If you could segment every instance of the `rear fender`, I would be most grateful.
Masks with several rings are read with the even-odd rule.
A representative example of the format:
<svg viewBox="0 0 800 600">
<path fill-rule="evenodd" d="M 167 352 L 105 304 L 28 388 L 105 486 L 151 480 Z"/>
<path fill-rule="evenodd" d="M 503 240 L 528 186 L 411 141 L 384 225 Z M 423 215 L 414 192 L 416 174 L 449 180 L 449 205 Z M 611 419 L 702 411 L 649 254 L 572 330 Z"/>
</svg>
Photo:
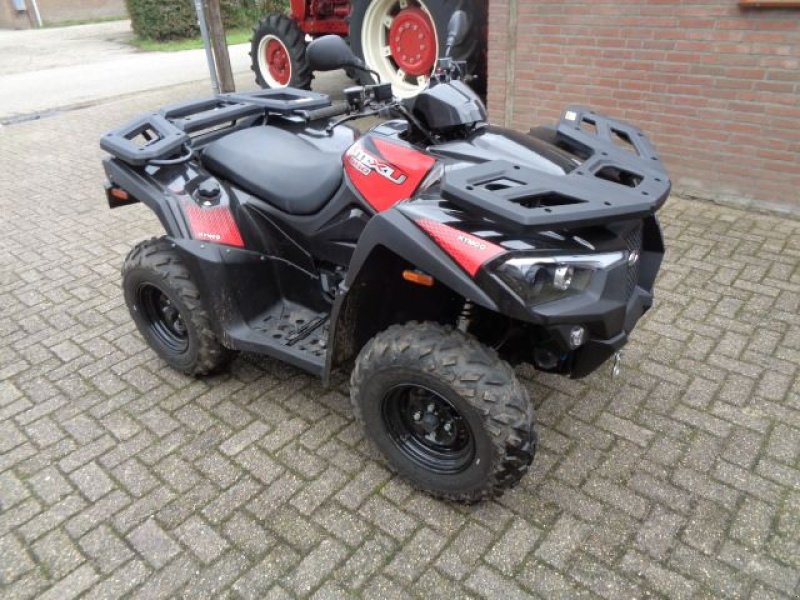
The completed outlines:
<svg viewBox="0 0 800 600">
<path fill-rule="evenodd" d="M 434 320 L 446 323 L 454 323 L 465 300 L 497 312 L 497 304 L 451 258 L 408 218 L 395 208 L 373 216 L 363 232 L 351 261 L 347 277 L 335 302 L 331 316 L 330 345 L 325 373 L 326 380 L 331 369 L 355 356 L 366 341 L 393 323 L 414 320 Z M 415 269 L 433 277 L 435 284 L 430 287 L 415 286 L 401 279 L 403 269 Z"/>
<path fill-rule="evenodd" d="M 169 192 L 141 173 L 139 168 L 132 167 L 117 159 L 110 158 L 103 161 L 104 169 L 109 180 L 112 184 L 125 190 L 130 196 L 144 204 L 153 211 L 170 237 L 178 239 L 191 237 L 178 202 L 170 201 Z"/>
</svg>

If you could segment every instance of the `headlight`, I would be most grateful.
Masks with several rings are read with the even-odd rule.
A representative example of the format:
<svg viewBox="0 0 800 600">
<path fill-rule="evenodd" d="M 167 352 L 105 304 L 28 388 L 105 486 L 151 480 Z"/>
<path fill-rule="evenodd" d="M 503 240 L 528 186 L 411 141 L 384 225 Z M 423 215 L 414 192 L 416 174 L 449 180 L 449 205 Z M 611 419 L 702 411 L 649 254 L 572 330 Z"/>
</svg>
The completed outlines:
<svg viewBox="0 0 800 600">
<path fill-rule="evenodd" d="M 530 306 L 538 305 L 567 297 L 583 291 L 588 287 L 594 270 L 607 268 L 625 259 L 624 253 L 620 251 L 593 255 L 571 255 L 540 257 L 524 257 L 510 259 L 498 267 L 497 274 L 507 284 Z"/>
</svg>

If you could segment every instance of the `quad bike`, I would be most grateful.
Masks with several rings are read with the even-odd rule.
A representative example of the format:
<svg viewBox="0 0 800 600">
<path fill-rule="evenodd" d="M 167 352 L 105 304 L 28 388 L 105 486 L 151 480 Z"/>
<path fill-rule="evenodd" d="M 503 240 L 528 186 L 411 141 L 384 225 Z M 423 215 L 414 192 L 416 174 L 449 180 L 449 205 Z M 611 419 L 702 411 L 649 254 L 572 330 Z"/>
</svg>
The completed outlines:
<svg viewBox="0 0 800 600">
<path fill-rule="evenodd" d="M 536 128 L 527 135 L 488 125 L 483 103 L 461 80 L 461 66 L 448 55 L 465 30 L 463 12 L 452 18 L 444 55 L 429 86 L 413 99 L 397 100 L 386 83 L 345 89 L 346 102 L 335 106 L 326 95 L 292 88 L 226 95 L 164 108 L 105 135 L 100 145 L 112 155 L 104 161 L 109 207 L 141 202 L 157 214 L 167 234 L 135 246 L 122 267 L 124 297 L 137 327 L 152 349 L 172 367 L 195 376 L 217 371 L 240 350 L 272 356 L 328 380 L 332 371 L 351 369 L 350 392 L 355 415 L 392 468 L 423 490 L 442 498 L 470 502 L 499 494 L 519 481 L 533 460 L 536 443 L 533 408 L 511 365 L 530 363 L 542 370 L 579 379 L 617 354 L 653 299 L 652 290 L 665 248 L 655 214 L 669 194 L 670 182 L 648 140 L 639 129 L 579 107 L 569 107 L 555 128 Z M 309 47 L 309 62 L 317 70 L 364 67 L 339 36 L 316 39 Z M 369 114 L 389 118 L 361 136 L 347 122 Z"/>
<path fill-rule="evenodd" d="M 260 87 L 276 89 L 289 86 L 308 89 L 314 77 L 306 56 L 307 38 L 334 33 L 348 39 L 354 53 L 385 82 L 392 83 L 394 94 L 399 97 L 409 97 L 424 89 L 436 66 L 437 58 L 444 45 L 447 24 L 452 13 L 459 8 L 468 13 L 470 32 L 452 50 L 454 59 L 465 62 L 470 76 L 485 70 L 485 32 L 487 0 L 290 0 L 290 15 L 279 13 L 268 14 L 254 27 L 250 53 L 252 70 Z M 361 84 L 373 83 L 372 78 L 362 70 L 347 68 L 347 74 Z M 486 90 L 484 77 L 476 77 L 471 85 L 481 94 Z"/>
</svg>

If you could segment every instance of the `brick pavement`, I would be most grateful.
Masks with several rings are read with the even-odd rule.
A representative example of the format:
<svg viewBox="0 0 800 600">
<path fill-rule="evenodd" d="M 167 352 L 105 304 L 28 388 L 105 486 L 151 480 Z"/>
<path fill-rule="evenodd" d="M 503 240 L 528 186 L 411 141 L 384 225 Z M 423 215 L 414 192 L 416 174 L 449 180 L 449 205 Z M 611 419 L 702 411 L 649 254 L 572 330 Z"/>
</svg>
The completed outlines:
<svg viewBox="0 0 800 600">
<path fill-rule="evenodd" d="M 607 369 L 583 381 L 570 381 L 519 369 L 538 410 L 541 447 L 530 476 L 499 501 L 468 508 L 433 501 L 391 476 L 369 451 L 349 409 L 344 376 L 329 390 L 293 368 L 253 356 L 237 359 L 228 374 L 196 381 L 170 371 L 143 345 L 128 316 L 119 291 L 119 266 L 132 243 L 160 232 L 156 220 L 141 206 L 110 212 L 104 206 L 98 136 L 134 113 L 202 90 L 191 84 L 0 129 L 0 382 L 0 582 L 3 598 L 139 597 L 435 597 L 717 597 L 792 598 L 800 589 L 800 223 L 674 198 L 662 212 L 669 252 L 658 286 L 658 304 L 632 337 L 621 378 L 612 381 Z"/>
</svg>

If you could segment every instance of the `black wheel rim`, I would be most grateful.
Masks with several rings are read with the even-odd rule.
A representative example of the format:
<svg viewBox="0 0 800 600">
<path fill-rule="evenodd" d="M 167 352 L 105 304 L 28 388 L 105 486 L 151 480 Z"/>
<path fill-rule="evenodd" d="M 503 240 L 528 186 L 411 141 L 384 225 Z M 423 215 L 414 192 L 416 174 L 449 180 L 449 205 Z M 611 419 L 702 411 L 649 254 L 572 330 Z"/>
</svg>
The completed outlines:
<svg viewBox="0 0 800 600">
<path fill-rule="evenodd" d="M 178 308 L 162 290 L 150 284 L 144 284 L 138 288 L 138 304 L 145 319 L 148 327 L 154 338 L 167 349 L 176 354 L 185 353 L 189 346 L 189 337 L 186 325 Z"/>
<path fill-rule="evenodd" d="M 426 387 L 416 384 L 402 384 L 394 387 L 384 396 L 382 403 L 382 414 L 389 436 L 405 457 L 418 466 L 442 474 L 454 474 L 464 471 L 472 462 L 475 455 L 475 443 L 473 434 L 466 420 L 454 405 L 440 394 Z"/>
</svg>

